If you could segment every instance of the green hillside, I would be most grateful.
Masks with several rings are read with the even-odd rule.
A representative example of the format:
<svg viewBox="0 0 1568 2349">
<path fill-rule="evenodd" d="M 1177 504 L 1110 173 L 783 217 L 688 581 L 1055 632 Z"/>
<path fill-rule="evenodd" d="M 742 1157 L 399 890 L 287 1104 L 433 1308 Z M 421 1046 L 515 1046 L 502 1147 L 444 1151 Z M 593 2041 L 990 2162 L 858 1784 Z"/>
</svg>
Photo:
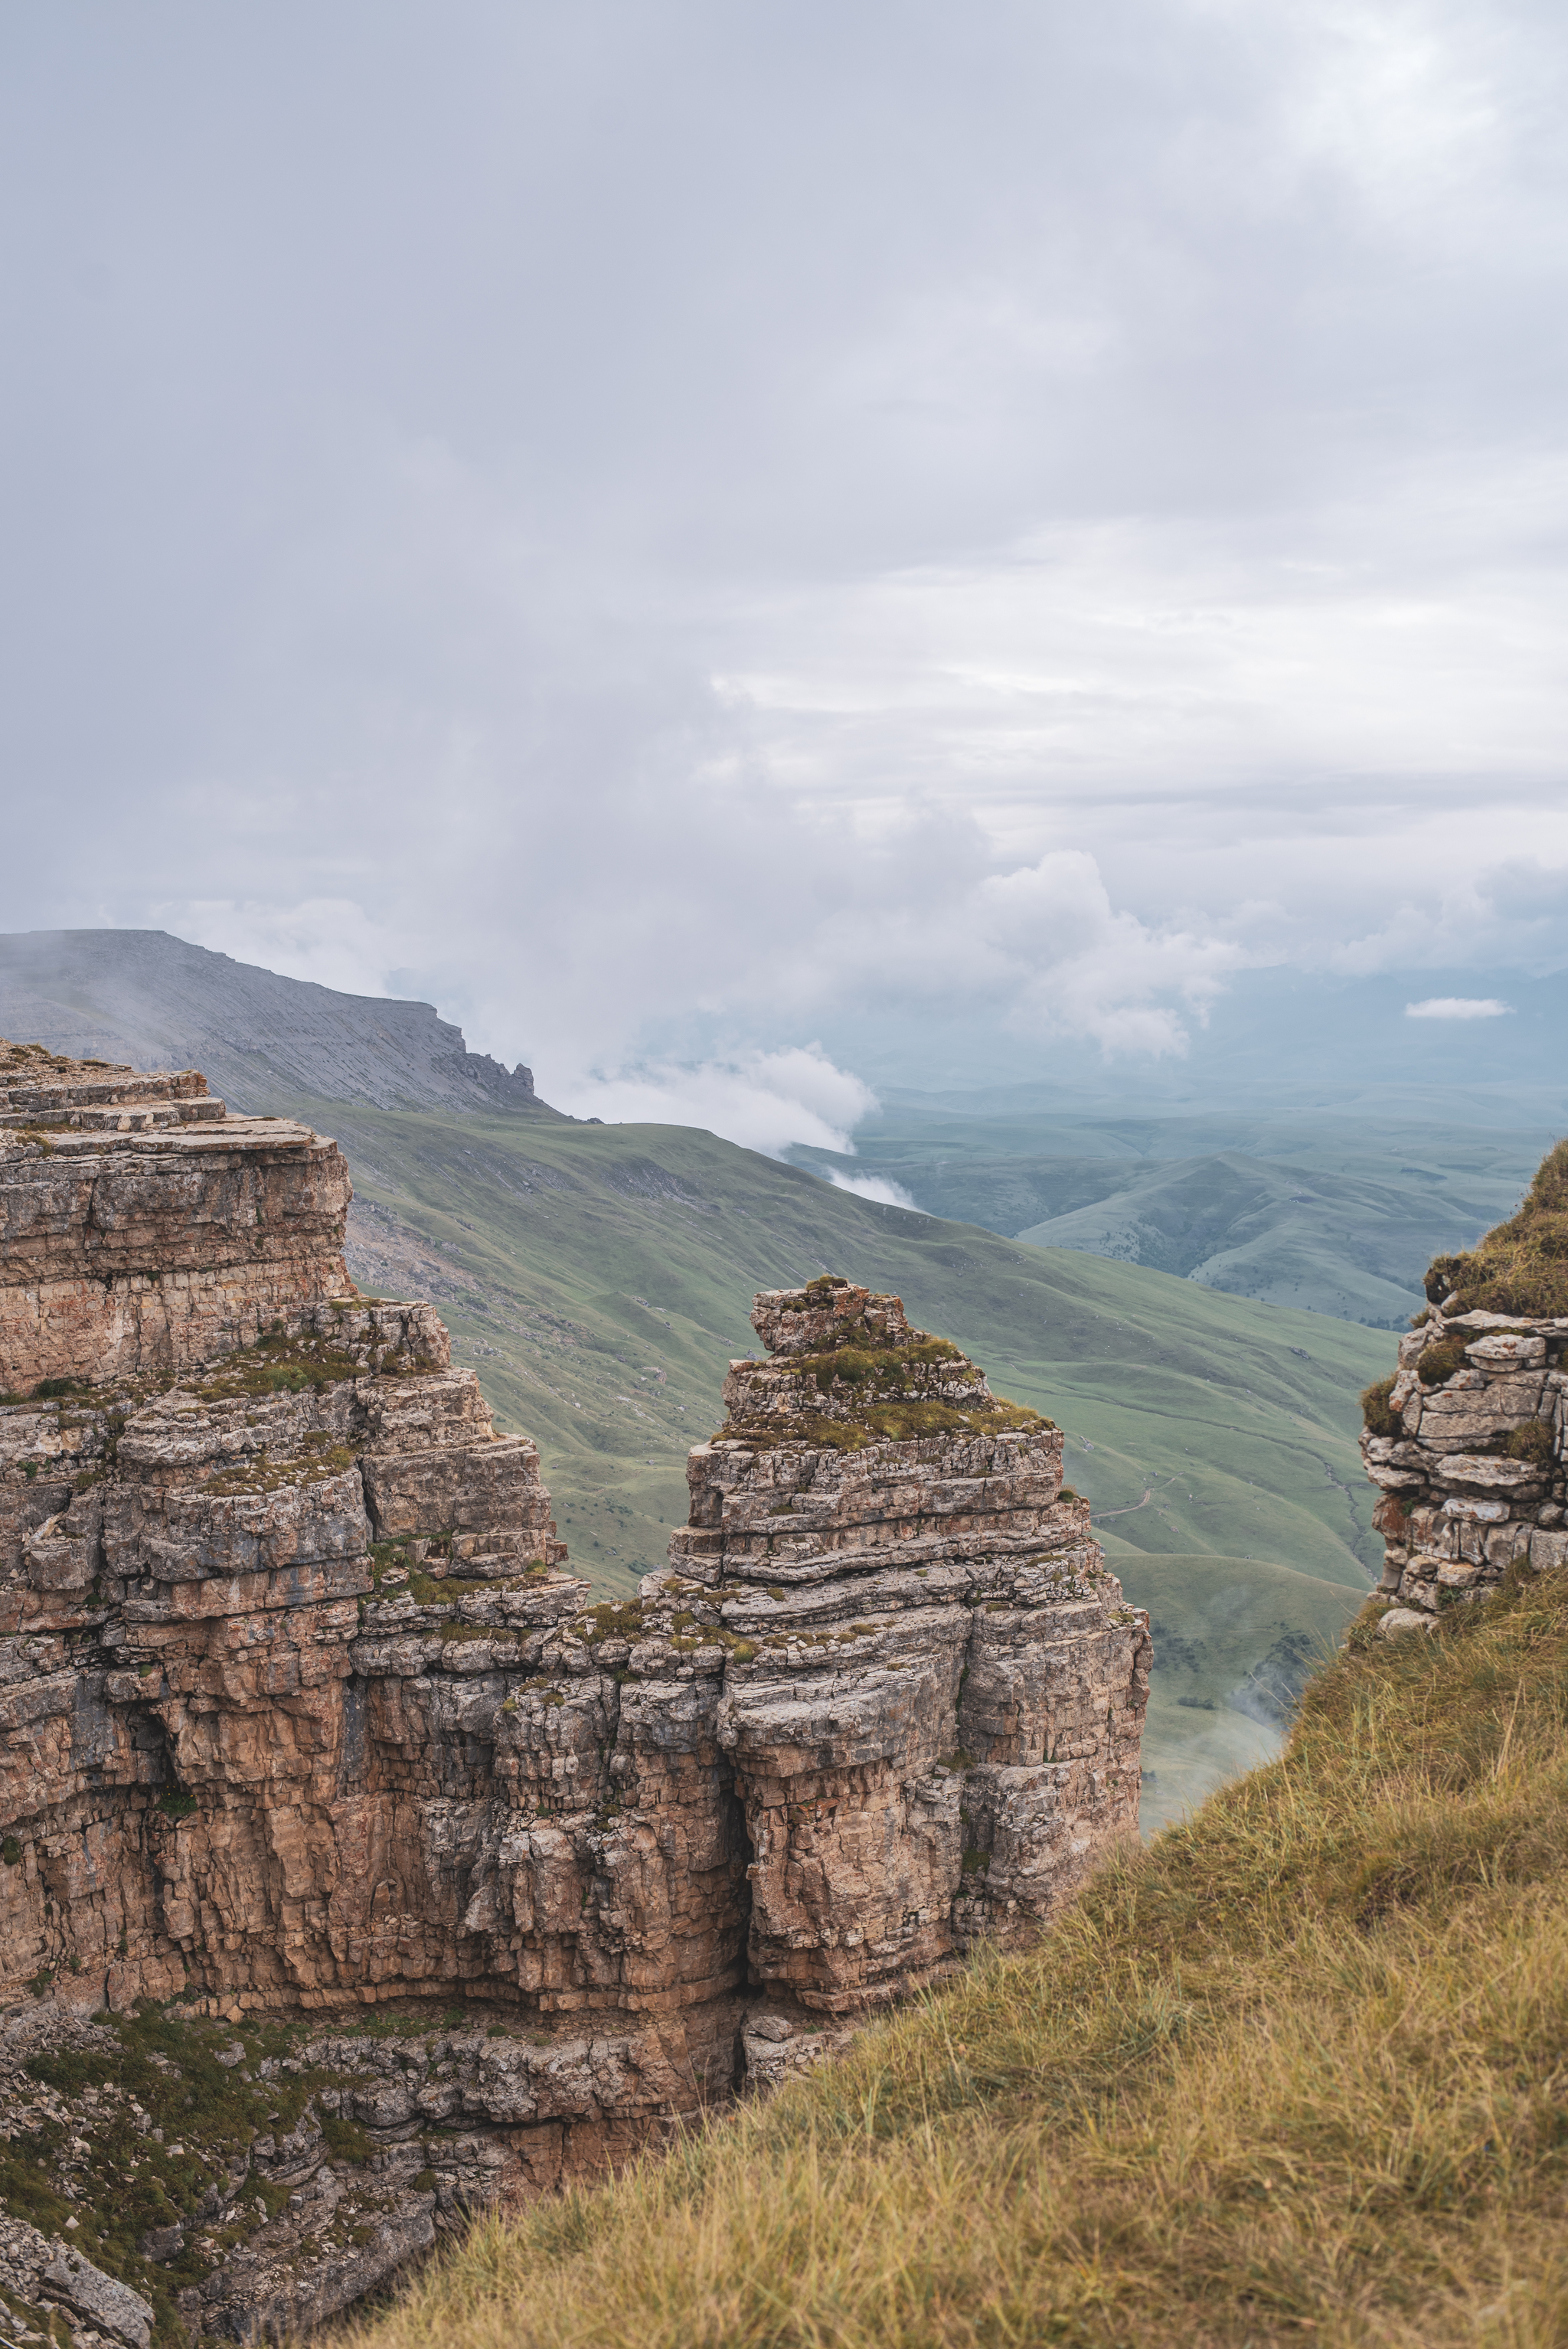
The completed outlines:
<svg viewBox="0 0 1568 2349">
<path fill-rule="evenodd" d="M 434 1299 L 502 1423 L 534 1436 L 573 1562 L 604 1595 L 623 1595 L 665 1558 L 670 1529 L 686 1519 L 685 1455 L 721 1421 L 720 1386 L 728 1358 L 758 1348 L 747 1318 L 754 1290 L 833 1270 L 901 1294 L 916 1322 L 955 1340 L 987 1369 L 996 1390 L 1047 1412 L 1066 1429 L 1068 1481 L 1093 1504 L 1098 1529 L 1136 1601 L 1154 1607 L 1166 1630 L 1146 1748 L 1150 1818 L 1168 1816 L 1278 1744 L 1266 1713 L 1251 1719 L 1233 1700 L 1283 1638 L 1295 1640 L 1294 1679 L 1366 1590 L 1377 1549 L 1356 1443 L 1360 1390 L 1391 1365 L 1392 1340 L 1355 1325 L 1228 1298 L 1183 1279 L 1081 1254 L 1026 1247 L 985 1231 L 866 1202 L 692 1128 L 581 1125 L 511 1115 L 465 1118 L 295 1100 L 289 1106 L 344 1143 L 355 1174 L 350 1264 L 363 1288 Z"/>
<path fill-rule="evenodd" d="M 1422 1301 L 1421 1276 L 1432 1256 L 1465 1247 L 1512 1210 L 1550 1138 L 1538 1131 L 1512 1132 L 1326 1116 L 1264 1119 L 1218 1115 L 1131 1118 L 942 1112 L 891 1108 L 859 1134 L 853 1160 L 811 1150 L 792 1153 L 799 1164 L 895 1181 L 923 1207 L 1038 1245 L 1078 1249 L 1177 1274 L 1222 1291 L 1385 1327 L 1400 1327 Z"/>
</svg>

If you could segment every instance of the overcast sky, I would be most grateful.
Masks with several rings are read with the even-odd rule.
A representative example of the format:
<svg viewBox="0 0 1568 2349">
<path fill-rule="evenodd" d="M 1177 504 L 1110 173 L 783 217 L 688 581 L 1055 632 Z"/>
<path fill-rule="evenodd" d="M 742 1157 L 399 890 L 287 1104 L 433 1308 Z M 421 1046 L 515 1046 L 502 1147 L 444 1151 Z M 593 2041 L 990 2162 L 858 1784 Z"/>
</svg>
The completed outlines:
<svg viewBox="0 0 1568 2349">
<path fill-rule="evenodd" d="M 3 926 L 154 926 L 333 986 L 427 995 L 573 1107 L 590 1075 L 644 1071 L 599 1101 L 709 1115 L 738 1081 L 839 1129 L 855 1114 L 854 1019 L 910 1042 L 956 1011 L 1044 1071 L 1059 1040 L 1169 1058 L 1212 999 L 1260 966 L 1418 974 L 1568 963 L 1567 18 L 1501 0 L 851 0 L 160 5 L 52 4 L 0 14 Z"/>
</svg>

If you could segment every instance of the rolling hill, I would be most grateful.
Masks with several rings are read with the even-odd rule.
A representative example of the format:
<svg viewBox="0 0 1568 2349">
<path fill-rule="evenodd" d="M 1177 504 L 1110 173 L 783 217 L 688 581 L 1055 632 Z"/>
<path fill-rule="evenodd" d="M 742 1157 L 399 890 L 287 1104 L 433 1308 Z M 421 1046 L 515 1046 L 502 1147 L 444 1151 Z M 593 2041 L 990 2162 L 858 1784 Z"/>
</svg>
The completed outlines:
<svg viewBox="0 0 1568 2349">
<path fill-rule="evenodd" d="M 1167 1271 L 1227 1293 L 1398 1329 L 1422 1302 L 1421 1274 L 1434 1255 L 1467 1246 L 1512 1210 L 1553 1136 L 1543 1129 L 1470 1127 L 1332 1116 L 1183 1115 L 1133 1117 L 911 1104 L 907 1098 L 861 1130 L 854 1157 L 797 1149 L 795 1162 L 851 1180 L 880 1176 L 899 1185 L 930 1213 L 981 1224 L 1030 1245 L 1071 1248 Z"/>
</svg>

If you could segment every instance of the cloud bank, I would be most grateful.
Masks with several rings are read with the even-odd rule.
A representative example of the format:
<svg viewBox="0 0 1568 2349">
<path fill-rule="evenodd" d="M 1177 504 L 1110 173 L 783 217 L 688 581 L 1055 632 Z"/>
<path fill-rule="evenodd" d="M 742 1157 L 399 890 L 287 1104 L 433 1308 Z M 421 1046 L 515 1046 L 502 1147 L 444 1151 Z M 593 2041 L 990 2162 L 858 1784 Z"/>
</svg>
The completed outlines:
<svg viewBox="0 0 1568 2349">
<path fill-rule="evenodd" d="M 877 1106 L 875 1094 L 859 1078 L 836 1067 L 817 1045 L 771 1052 L 753 1052 L 691 1066 L 668 1064 L 617 1074 L 564 1078 L 558 1085 L 552 1104 L 580 1117 L 596 1117 L 606 1123 L 677 1123 L 701 1126 L 746 1147 L 776 1156 L 795 1143 L 852 1154 L 851 1130 Z"/>
<path fill-rule="evenodd" d="M 930 1212 L 920 1208 L 905 1187 L 888 1177 L 851 1175 L 839 1169 L 828 1170 L 828 1178 L 832 1185 L 854 1195 L 881 1204 L 895 1206 L 923 1214 Z"/>
<path fill-rule="evenodd" d="M 1179 1061 L 1221 994 L 1264 968 L 1356 975 L 1560 968 L 1568 958 L 1568 403 L 1564 403 L 1568 32 L 1560 11 L 1503 0 L 1374 0 L 1356 9 L 1120 0 L 1075 13 L 1006 1 L 738 13 L 708 0 L 521 12 L 491 0 L 215 11 L 160 0 L 127 17 L 67 2 L 8 28 L 0 108 L 10 359 L 0 390 L 7 815 L 0 926 L 150 925 L 340 988 L 425 995 L 584 1114 L 689 1116 L 768 1146 L 851 1132 L 858 1036 L 913 1070 L 937 1027 L 969 1021 L 1027 1071 L 1070 1042 L 1122 1066 Z"/>
</svg>

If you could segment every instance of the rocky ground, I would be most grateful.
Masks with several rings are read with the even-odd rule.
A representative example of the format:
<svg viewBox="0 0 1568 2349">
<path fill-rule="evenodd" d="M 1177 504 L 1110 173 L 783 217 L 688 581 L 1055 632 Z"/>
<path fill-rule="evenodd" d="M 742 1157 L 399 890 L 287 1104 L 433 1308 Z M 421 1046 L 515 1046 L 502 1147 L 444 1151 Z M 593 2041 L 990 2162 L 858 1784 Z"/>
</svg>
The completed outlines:
<svg viewBox="0 0 1568 2349">
<path fill-rule="evenodd" d="M 617 2037 L 466 2018 L 387 2014 L 347 2026 L 201 2015 L 189 2002 L 88 2018 L 48 2002 L 20 2006 L 0 2026 L 0 2180 L 10 2218 L 0 2218 L 0 2295 L 11 2343 L 132 2349 L 203 2333 L 241 2340 L 319 2322 L 363 2296 L 479 2210 L 511 2199 L 520 2146 L 538 2159 L 541 2116 L 555 2113 L 560 2137 L 612 2102 L 625 2050 Z M 736 2061 L 758 2085 L 772 2085 L 838 2047 L 848 2035 L 815 2016 L 792 2018 L 774 2005 L 737 2028 Z"/>
</svg>

